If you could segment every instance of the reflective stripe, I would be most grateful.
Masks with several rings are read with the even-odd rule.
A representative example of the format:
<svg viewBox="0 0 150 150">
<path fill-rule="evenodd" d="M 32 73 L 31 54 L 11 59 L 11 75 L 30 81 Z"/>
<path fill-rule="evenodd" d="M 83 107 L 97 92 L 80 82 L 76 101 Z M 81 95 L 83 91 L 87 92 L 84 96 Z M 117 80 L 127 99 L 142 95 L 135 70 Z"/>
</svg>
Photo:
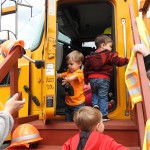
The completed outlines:
<svg viewBox="0 0 150 150">
<path fill-rule="evenodd" d="M 130 96 L 136 95 L 141 93 L 140 85 L 138 83 L 137 85 L 137 80 L 134 75 L 135 74 L 130 74 L 129 73 L 128 78 L 127 80 L 129 81 L 127 81 L 129 85 L 128 89 L 129 89 Z M 135 86 L 135 87 L 134 88 L 134 86 Z"/>
<path fill-rule="evenodd" d="M 36 134 L 29 135 L 25 136 L 22 136 L 17 138 L 13 138 L 12 141 L 13 142 L 15 142 L 27 140 L 35 138 L 40 137 L 40 134 L 38 133 Z"/>
<path fill-rule="evenodd" d="M 130 89 L 130 95 L 133 96 L 131 95 L 136 95 L 141 93 L 140 86 L 133 89 Z"/>
<path fill-rule="evenodd" d="M 150 139 L 150 130 L 147 131 L 146 141 L 148 142 Z"/>
<path fill-rule="evenodd" d="M 129 74 L 128 77 L 129 80 L 132 86 L 133 85 L 136 83 L 136 80 L 134 76 L 132 75 L 134 74 Z"/>
<path fill-rule="evenodd" d="M 135 60 L 131 68 L 131 70 L 136 70 L 137 69 L 137 65 Z"/>
<path fill-rule="evenodd" d="M 143 144 L 143 148 L 141 149 L 145 150 L 149 150 L 150 148 L 150 120 L 149 118 L 146 122 L 145 133 Z"/>
<path fill-rule="evenodd" d="M 138 70 L 136 62 L 135 56 L 133 52 L 134 51 L 132 51 L 130 60 L 125 73 L 125 80 L 129 93 L 131 98 L 131 102 L 132 108 L 133 110 L 134 105 L 138 102 L 142 101 L 142 97 L 141 92 L 139 79 Z"/>
</svg>

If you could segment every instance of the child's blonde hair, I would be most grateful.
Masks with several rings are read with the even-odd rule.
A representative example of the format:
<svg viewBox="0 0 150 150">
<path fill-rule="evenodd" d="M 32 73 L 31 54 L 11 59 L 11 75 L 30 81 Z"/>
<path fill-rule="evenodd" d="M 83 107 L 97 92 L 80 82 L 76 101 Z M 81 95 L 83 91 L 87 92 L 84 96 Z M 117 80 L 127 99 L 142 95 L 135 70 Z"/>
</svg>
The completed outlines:
<svg viewBox="0 0 150 150">
<path fill-rule="evenodd" d="M 74 61 L 74 62 L 78 62 L 79 64 L 79 62 L 83 63 L 84 59 L 84 57 L 82 53 L 78 51 L 75 50 L 71 52 L 67 55 L 65 61 L 66 59 L 66 62 L 70 60 L 70 59 Z"/>
<path fill-rule="evenodd" d="M 100 47 L 102 43 L 106 44 L 110 42 L 113 42 L 111 38 L 108 36 L 104 35 L 101 35 L 97 36 L 95 40 L 95 44 L 97 48 L 101 48 Z"/>
<path fill-rule="evenodd" d="M 80 108 L 74 115 L 74 121 L 79 129 L 82 131 L 84 131 L 88 132 L 93 131 L 94 127 L 99 123 L 102 121 L 102 115 L 100 111 L 96 109 L 89 106 L 84 106 Z"/>
</svg>

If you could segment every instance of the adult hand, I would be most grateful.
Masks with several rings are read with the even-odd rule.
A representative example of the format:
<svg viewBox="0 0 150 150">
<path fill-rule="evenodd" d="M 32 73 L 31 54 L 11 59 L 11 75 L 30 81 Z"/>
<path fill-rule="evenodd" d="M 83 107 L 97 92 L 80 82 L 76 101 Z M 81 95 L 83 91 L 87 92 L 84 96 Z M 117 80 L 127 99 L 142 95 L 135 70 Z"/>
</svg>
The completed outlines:
<svg viewBox="0 0 150 150">
<path fill-rule="evenodd" d="M 150 50 L 146 48 L 146 46 L 142 44 L 135 44 L 133 48 L 133 50 L 135 53 L 138 52 L 142 54 L 144 56 L 148 56 L 146 55 L 150 54 Z"/>
<path fill-rule="evenodd" d="M 8 113 L 12 114 L 16 112 L 21 109 L 24 105 L 25 103 L 25 99 L 21 100 L 17 100 L 18 94 L 19 93 L 17 93 L 13 95 L 13 97 L 8 100 L 5 105 L 4 110 L 5 111 L 10 112 Z"/>
</svg>

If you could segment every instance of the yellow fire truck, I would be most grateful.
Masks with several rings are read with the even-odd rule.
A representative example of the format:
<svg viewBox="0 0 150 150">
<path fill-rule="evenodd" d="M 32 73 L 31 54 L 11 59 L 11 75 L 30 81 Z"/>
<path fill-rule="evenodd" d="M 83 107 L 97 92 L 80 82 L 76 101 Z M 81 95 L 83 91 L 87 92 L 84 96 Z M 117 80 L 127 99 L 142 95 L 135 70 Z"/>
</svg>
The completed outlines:
<svg viewBox="0 0 150 150">
<path fill-rule="evenodd" d="M 78 50 L 85 56 L 96 50 L 94 43 L 95 37 L 102 34 L 111 34 L 113 41 L 113 51 L 118 53 L 120 56 L 124 56 L 130 58 L 131 49 L 134 44 L 134 41 L 131 22 L 131 16 L 129 7 L 134 11 L 134 17 L 139 16 L 139 8 L 137 0 L 45 0 L 33 1 L 20 0 L 6 1 L 5 0 L 1 2 L 1 11 L 0 18 L 1 22 L 0 33 L 0 40 L 1 44 L 9 39 L 22 40 L 26 43 L 24 48 L 26 52 L 18 61 L 18 91 L 22 92 L 22 97 L 26 99 L 25 105 L 18 113 L 17 119 L 21 118 L 25 120 L 34 116 L 38 116 L 38 120 L 42 120 L 41 126 L 48 126 L 47 129 L 53 127 L 53 132 L 61 126 L 64 120 L 65 106 L 64 100 L 65 92 L 64 88 L 61 84 L 61 81 L 56 79 L 56 74 L 64 71 L 67 67 L 65 61 L 65 56 L 73 50 Z M 106 124 L 106 134 L 111 130 L 118 131 L 117 133 L 111 131 L 110 134 L 118 141 L 128 147 L 136 147 L 137 149 L 142 146 L 139 141 L 138 127 L 136 123 L 137 118 L 134 110 L 131 111 L 129 94 L 125 84 L 125 73 L 126 67 L 114 67 L 113 70 L 110 86 L 110 92 L 113 97 L 109 97 L 109 101 L 113 100 L 113 103 L 110 103 L 109 115 L 108 115 L 111 120 Z M 10 75 L 9 71 L 0 84 L 0 110 L 2 110 L 6 101 L 7 101 L 10 96 Z M 50 144 L 44 139 L 42 145 L 61 146 L 63 142 L 77 130 L 71 123 L 73 127 L 69 127 L 70 125 L 66 124 L 68 127 L 68 131 L 74 128 L 72 134 L 66 134 L 65 138 L 60 139 L 58 143 L 56 142 Z M 43 136 L 47 137 L 45 132 L 35 123 L 34 124 Z M 67 133 L 67 128 L 61 128 L 62 133 Z M 59 125 L 51 124 L 53 120 L 60 123 Z M 3 62 L 5 58 L 1 54 L 0 61 Z M 51 139 L 55 138 L 53 134 L 47 131 L 48 135 L 52 134 Z M 129 142 L 129 140 L 134 140 L 134 142 Z M 146 4 L 150 2 L 146 0 Z M 85 101 L 89 101 L 88 97 Z M 21 123 L 28 122 L 29 121 L 24 121 Z M 133 139 L 129 139 L 131 135 Z M 124 138 L 121 136 L 124 134 Z"/>
</svg>

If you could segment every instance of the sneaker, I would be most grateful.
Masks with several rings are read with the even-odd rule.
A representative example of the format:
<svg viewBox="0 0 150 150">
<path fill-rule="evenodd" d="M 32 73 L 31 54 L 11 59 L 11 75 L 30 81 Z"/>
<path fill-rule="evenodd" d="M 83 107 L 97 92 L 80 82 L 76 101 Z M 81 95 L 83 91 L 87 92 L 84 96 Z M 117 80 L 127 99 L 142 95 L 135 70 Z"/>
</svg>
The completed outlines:
<svg viewBox="0 0 150 150">
<path fill-rule="evenodd" d="M 103 117 L 102 121 L 105 122 L 109 121 L 110 120 L 107 116 L 103 116 Z"/>
<path fill-rule="evenodd" d="M 99 110 L 99 106 L 98 105 L 94 105 L 93 108 L 95 108 Z"/>
</svg>

